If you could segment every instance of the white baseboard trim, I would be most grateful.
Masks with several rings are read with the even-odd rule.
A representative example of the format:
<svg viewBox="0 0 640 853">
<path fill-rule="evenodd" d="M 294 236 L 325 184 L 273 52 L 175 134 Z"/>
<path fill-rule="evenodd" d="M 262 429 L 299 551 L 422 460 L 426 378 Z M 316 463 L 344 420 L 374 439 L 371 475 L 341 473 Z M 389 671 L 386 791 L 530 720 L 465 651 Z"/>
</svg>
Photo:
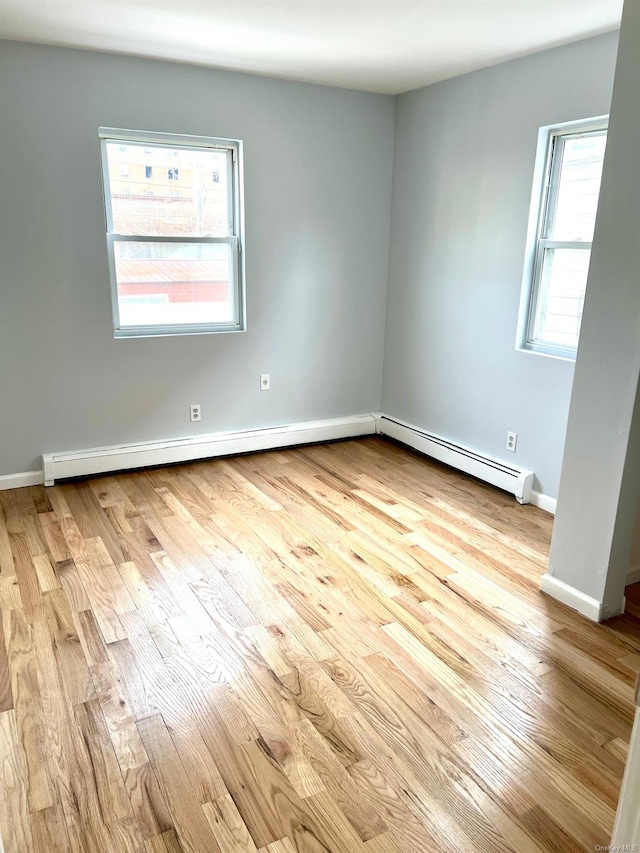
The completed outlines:
<svg viewBox="0 0 640 853">
<path fill-rule="evenodd" d="M 555 516 L 556 512 L 557 499 L 545 494 L 544 494 L 532 489 L 530 502 L 539 508 Z"/>
<path fill-rule="evenodd" d="M 0 476 L 0 490 L 5 490 L 43 484 L 44 478 L 42 471 L 30 471 Z"/>
<path fill-rule="evenodd" d="M 222 432 L 170 440 L 143 442 L 73 451 L 43 454 L 44 483 L 48 486 L 53 485 L 56 479 L 84 476 L 121 470 L 148 467 L 285 447 L 376 434 L 376 419 L 372 414 L 340 418 L 304 422 L 268 428 L 240 431 Z"/>
<path fill-rule="evenodd" d="M 544 574 L 541 583 L 541 591 L 572 608 L 593 621 L 600 622 L 602 618 L 602 603 L 548 574 Z"/>
<path fill-rule="evenodd" d="M 640 582 L 640 566 L 636 566 L 629 569 L 626 581 L 626 585 L 636 584 Z"/>
</svg>

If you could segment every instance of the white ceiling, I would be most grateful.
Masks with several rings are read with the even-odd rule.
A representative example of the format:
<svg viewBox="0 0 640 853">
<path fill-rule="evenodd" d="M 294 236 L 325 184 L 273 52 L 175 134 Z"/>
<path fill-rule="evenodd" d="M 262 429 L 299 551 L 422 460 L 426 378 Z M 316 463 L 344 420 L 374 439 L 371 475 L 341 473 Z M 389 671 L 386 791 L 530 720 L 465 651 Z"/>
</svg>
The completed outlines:
<svg viewBox="0 0 640 853">
<path fill-rule="evenodd" d="M 0 0 L 0 38 L 99 50 L 166 59 L 325 84 L 394 94 L 542 49 L 618 28 L 623 0 Z"/>
</svg>

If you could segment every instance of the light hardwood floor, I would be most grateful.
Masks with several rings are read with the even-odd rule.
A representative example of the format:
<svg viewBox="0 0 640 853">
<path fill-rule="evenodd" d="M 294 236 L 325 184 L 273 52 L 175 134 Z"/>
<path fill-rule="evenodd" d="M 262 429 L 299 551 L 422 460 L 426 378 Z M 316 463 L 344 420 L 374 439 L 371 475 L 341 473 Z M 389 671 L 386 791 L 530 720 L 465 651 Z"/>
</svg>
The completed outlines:
<svg viewBox="0 0 640 853">
<path fill-rule="evenodd" d="M 0 492 L 0 826 L 6 853 L 81 851 L 89 853 L 227 853 L 489 851 L 588 851 L 609 842 L 633 713 L 633 683 L 640 664 L 640 625 L 632 613 L 599 627 L 539 593 L 553 520 L 543 512 L 379 439 L 369 439 L 101 478 L 61 486 Z"/>
</svg>

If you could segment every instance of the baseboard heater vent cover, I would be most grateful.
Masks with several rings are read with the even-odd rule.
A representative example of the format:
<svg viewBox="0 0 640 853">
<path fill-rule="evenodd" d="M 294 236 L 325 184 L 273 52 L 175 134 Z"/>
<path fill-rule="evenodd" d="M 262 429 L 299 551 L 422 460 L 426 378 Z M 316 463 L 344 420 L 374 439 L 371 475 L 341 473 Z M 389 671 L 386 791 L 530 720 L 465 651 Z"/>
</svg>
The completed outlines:
<svg viewBox="0 0 640 853">
<path fill-rule="evenodd" d="M 534 472 L 509 465 L 500 460 L 488 456 L 399 420 L 381 414 L 378 421 L 378 432 L 411 447 L 428 456 L 495 486 L 514 495 L 517 501 L 522 504 L 530 502 L 534 476 Z"/>
<path fill-rule="evenodd" d="M 376 430 L 376 418 L 371 414 L 304 422 L 268 428 L 210 434 L 163 441 L 152 441 L 82 450 L 43 454 L 44 483 L 49 487 L 57 480 L 137 468 L 148 467 L 292 446 L 309 443 L 323 442 L 374 434 Z"/>
</svg>

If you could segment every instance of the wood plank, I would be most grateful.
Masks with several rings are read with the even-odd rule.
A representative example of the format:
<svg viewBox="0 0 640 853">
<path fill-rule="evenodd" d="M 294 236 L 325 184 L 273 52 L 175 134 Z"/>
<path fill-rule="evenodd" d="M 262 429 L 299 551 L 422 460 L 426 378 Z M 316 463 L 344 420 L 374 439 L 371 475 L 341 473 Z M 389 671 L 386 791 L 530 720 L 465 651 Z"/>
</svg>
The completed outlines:
<svg viewBox="0 0 640 853">
<path fill-rule="evenodd" d="M 46 617 L 54 643 L 56 663 L 61 676 L 64 691 L 70 705 L 82 703 L 95 697 L 95 689 L 84 651 L 79 638 L 73 616 L 64 593 L 60 590 L 54 590 L 45 594 L 44 600 Z"/>
<path fill-rule="evenodd" d="M 132 810 L 139 823 L 144 839 L 151 839 L 157 836 L 162 836 L 174 827 L 173 820 L 151 764 L 147 763 L 136 767 L 129 767 L 124 773 L 124 782 L 129 798 Z"/>
<path fill-rule="evenodd" d="M 295 726 L 295 732 L 304 753 L 309 759 L 333 799 L 362 840 L 366 841 L 386 832 L 388 827 L 384 821 L 362 795 L 357 786 L 333 753 L 330 747 L 308 720 L 303 720 Z"/>
<path fill-rule="evenodd" d="M 47 547 L 54 563 L 59 563 L 64 562 L 70 559 L 71 555 L 65 540 L 56 514 L 53 512 L 40 514 L 38 518 Z"/>
<path fill-rule="evenodd" d="M 72 853 L 62 806 L 58 804 L 31 814 L 34 848 L 37 853 Z"/>
<path fill-rule="evenodd" d="M 4 636 L 3 620 L 0 620 L 0 713 L 14 708 L 14 702 L 11 681 L 11 674 Z"/>
<path fill-rule="evenodd" d="M 125 772 L 130 768 L 145 764 L 148 759 L 135 724 L 135 718 L 127 697 L 127 687 L 118 669 L 109 657 L 106 661 L 98 662 L 91 667 L 96 693 L 121 770 Z"/>
<path fill-rule="evenodd" d="M 260 849 L 259 853 L 295 853 L 295 849 L 288 837 L 286 837 L 261 848 Z"/>
<path fill-rule="evenodd" d="M 106 726 L 99 702 L 96 699 L 74 706 L 73 712 L 78 731 L 81 735 L 91 769 L 103 822 L 117 836 L 122 834 L 130 841 L 137 836 L 138 824 L 132 813 L 130 804 L 113 746 Z"/>
<path fill-rule="evenodd" d="M 396 792 L 385 776 L 371 759 L 364 759 L 347 768 L 347 772 L 361 790 L 365 792 L 368 801 L 375 807 L 382 818 L 391 829 L 389 834 L 399 849 L 405 851 L 419 851 L 438 853 L 441 849 L 441 842 L 422 825 Z M 378 838 L 384 839 L 387 833 Z"/>
<path fill-rule="evenodd" d="M 26 535 L 22 532 L 8 534 L 15 567 L 15 574 L 18 584 L 25 615 L 29 623 L 42 618 L 43 597 L 33 565 Z"/>
<path fill-rule="evenodd" d="M 206 817 L 216 838 L 221 851 L 225 853 L 257 853 L 257 849 L 240 814 L 237 809 L 233 800 L 229 794 L 210 803 L 204 803 L 203 808 Z"/>
<path fill-rule="evenodd" d="M 44 715 L 37 666 L 37 654 L 34 638 L 34 630 L 21 611 L 14 610 L 4 614 L 4 633 L 7 638 L 8 656 L 16 714 L 11 718 L 15 724 L 26 767 L 21 783 L 25 790 L 30 810 L 35 811 L 53 806 L 55 801 L 53 784 L 47 771 L 47 743 L 42 721 Z"/>
<path fill-rule="evenodd" d="M 45 593 L 57 589 L 61 589 L 61 582 L 53 565 L 48 555 L 41 554 L 32 557 L 32 560 L 41 592 Z"/>
<path fill-rule="evenodd" d="M 158 835 L 146 840 L 145 842 L 147 853 L 183 853 L 183 848 L 174 830 L 170 830 L 160 835 Z"/>
<path fill-rule="evenodd" d="M 219 853 L 220 848 L 210 827 L 197 801 L 175 747 L 161 717 L 155 716 L 138 721 L 139 731 L 165 800 L 169 807 L 181 845 L 186 853 L 201 853 L 206 850 L 212 853 Z"/>
<path fill-rule="evenodd" d="M 82 611 L 86 611 L 91 609 L 91 604 L 84 588 L 77 568 L 73 561 L 70 559 L 57 565 L 57 572 L 59 577 L 71 610 L 75 613 Z"/>
<path fill-rule="evenodd" d="M 15 711 L 9 710 L 0 714 L 0 754 L 2 758 L 0 765 L 0 781 L 3 794 L 0 798 L 0 837 L 4 842 L 5 850 L 9 853 L 16 851 L 27 853 L 34 850 L 32 826 L 30 821 L 27 791 L 23 783 L 28 773 L 20 743 Z"/>
</svg>

